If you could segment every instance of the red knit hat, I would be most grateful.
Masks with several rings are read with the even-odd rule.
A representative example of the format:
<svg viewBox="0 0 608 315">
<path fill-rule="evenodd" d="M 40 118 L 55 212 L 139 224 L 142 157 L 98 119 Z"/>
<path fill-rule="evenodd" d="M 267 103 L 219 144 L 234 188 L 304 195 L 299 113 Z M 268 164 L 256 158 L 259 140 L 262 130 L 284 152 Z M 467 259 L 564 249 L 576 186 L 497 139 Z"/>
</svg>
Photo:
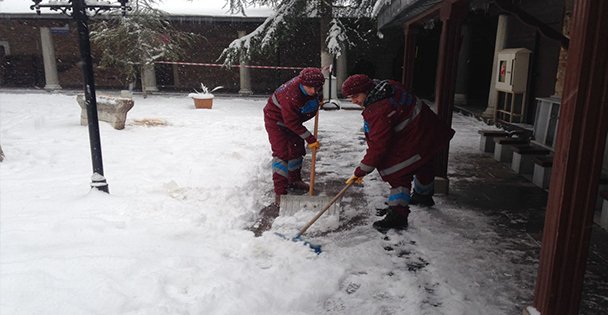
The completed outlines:
<svg viewBox="0 0 608 315">
<path fill-rule="evenodd" d="M 347 97 L 355 94 L 362 93 L 366 93 L 370 91 L 373 87 L 373 82 L 367 75 L 361 74 L 357 74 L 351 76 L 344 81 L 342 85 L 342 94 Z"/>
<path fill-rule="evenodd" d="M 300 72 L 299 77 L 303 85 L 318 88 L 322 87 L 325 81 L 325 78 L 319 68 L 315 68 L 309 67 L 310 68 L 305 68 Z"/>
</svg>

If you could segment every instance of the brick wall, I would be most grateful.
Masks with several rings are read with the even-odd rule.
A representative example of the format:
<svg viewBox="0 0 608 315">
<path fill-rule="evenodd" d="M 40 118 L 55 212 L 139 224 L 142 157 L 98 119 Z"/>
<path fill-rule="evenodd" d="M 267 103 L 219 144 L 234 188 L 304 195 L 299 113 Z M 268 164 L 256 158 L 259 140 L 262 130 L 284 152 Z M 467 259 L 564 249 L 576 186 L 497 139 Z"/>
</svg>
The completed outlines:
<svg viewBox="0 0 608 315">
<path fill-rule="evenodd" d="M 64 88 L 80 88 L 83 81 L 79 63 L 78 35 L 75 23 L 66 17 L 48 14 L 42 16 L 28 15 L 0 15 L 0 41 L 7 41 L 10 46 L 10 55 L 4 56 L 2 62 L 0 86 L 21 87 L 44 87 L 44 71 L 40 40 L 40 27 L 55 27 L 60 29 L 52 34 L 55 50 L 60 85 Z M 222 63 L 217 60 L 224 48 L 237 38 L 238 31 L 243 30 L 248 33 L 262 23 L 264 19 L 252 18 L 172 17 L 171 23 L 179 29 L 201 35 L 188 49 L 184 62 L 205 63 Z M 304 67 L 320 65 L 319 53 L 320 49 L 318 21 L 308 20 L 282 34 L 277 48 L 256 56 L 250 63 L 251 65 Z M 199 87 L 201 82 L 209 87 L 224 86 L 223 92 L 237 92 L 239 88 L 239 72 L 238 68 L 159 64 L 156 67 L 157 85 L 162 90 L 191 91 Z M 251 69 L 252 88 L 255 93 L 269 93 L 282 83 L 296 75 L 299 70 L 259 69 Z M 110 69 L 101 69 L 95 61 L 100 58 L 93 45 L 93 55 L 96 86 L 100 88 L 126 89 L 128 84 L 117 72 Z M 375 39 L 364 45 L 359 45 L 349 53 L 349 69 L 354 70 L 353 64 L 359 60 L 368 60 L 374 62 L 384 49 L 379 40 Z"/>
</svg>

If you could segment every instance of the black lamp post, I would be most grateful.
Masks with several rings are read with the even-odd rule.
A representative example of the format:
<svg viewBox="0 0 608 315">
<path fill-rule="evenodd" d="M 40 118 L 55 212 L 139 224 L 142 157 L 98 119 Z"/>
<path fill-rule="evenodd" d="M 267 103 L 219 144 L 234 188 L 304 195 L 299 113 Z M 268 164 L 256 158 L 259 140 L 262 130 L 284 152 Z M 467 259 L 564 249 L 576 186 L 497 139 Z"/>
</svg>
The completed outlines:
<svg viewBox="0 0 608 315">
<path fill-rule="evenodd" d="M 84 78 L 84 85 L 85 103 L 87 110 L 87 115 L 90 145 L 93 171 L 91 187 L 109 193 L 109 188 L 104 175 L 98 119 L 93 67 L 92 66 L 87 9 L 93 16 L 103 11 L 118 9 L 122 10 L 123 17 L 130 8 L 127 4 L 128 0 L 109 1 L 93 0 L 50 0 L 45 4 L 41 4 L 42 0 L 31 0 L 35 3 L 30 8 L 40 14 L 40 8 L 48 8 L 54 11 L 60 11 L 65 14 L 72 17 L 76 22 L 78 26 L 80 52 L 82 69 Z"/>
</svg>

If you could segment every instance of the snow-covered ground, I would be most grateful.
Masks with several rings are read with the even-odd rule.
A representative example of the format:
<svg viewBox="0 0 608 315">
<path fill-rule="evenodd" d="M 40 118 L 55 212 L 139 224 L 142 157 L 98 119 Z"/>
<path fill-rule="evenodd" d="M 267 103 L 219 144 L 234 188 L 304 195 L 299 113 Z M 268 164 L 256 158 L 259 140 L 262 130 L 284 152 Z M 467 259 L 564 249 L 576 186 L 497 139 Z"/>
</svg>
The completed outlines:
<svg viewBox="0 0 608 315">
<path fill-rule="evenodd" d="M 518 297 L 531 295 L 530 290 L 496 278 L 514 268 L 487 218 L 437 197 L 434 213 L 413 206 L 409 229 L 401 233 L 389 232 L 386 238 L 372 228 L 374 205 L 381 204 L 388 188 L 375 173 L 365 178 L 365 187 L 356 187 L 347 192 L 340 216 L 324 216 L 308 230 L 308 239 L 323 246 L 320 256 L 301 243 L 279 238 L 274 232 L 292 235 L 315 214 L 302 212 L 277 218 L 272 230 L 257 238 L 247 228 L 255 220 L 261 207 L 272 201 L 271 155 L 261 113 L 266 99 L 217 97 L 212 110 L 194 109 L 191 98 L 153 95 L 145 99 L 137 96 L 124 130 L 115 130 L 108 123 L 100 122 L 104 169 L 111 194 L 90 190 L 91 160 L 87 127 L 80 126 L 80 110 L 74 95 L 0 92 L 0 143 L 7 157 L 0 165 L 0 314 L 479 314 L 513 314 L 522 310 Z M 346 180 L 364 153 L 360 112 L 355 110 L 321 111 L 319 133 L 318 180 Z M 451 144 L 452 168 L 459 169 L 458 153 L 478 150 L 478 129 L 486 126 L 474 119 L 454 113 L 455 137 Z M 453 230 L 449 220 L 436 220 L 438 214 L 466 223 L 483 237 L 475 238 Z M 364 204 L 348 202 L 359 196 Z"/>
</svg>

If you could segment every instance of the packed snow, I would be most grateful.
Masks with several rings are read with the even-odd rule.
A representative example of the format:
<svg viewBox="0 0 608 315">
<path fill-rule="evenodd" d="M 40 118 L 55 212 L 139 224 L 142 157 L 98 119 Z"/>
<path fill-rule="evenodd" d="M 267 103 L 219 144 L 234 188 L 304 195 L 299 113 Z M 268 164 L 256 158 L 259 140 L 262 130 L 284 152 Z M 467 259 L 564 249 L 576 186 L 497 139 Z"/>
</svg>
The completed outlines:
<svg viewBox="0 0 608 315">
<path fill-rule="evenodd" d="M 375 206 L 383 202 L 389 187 L 374 173 L 365 178 L 364 187 L 354 187 L 346 193 L 340 215 L 324 216 L 305 233 L 306 239 L 324 247 L 319 256 L 304 244 L 279 237 L 275 232 L 293 236 L 315 213 L 301 211 L 291 216 L 279 215 L 271 230 L 256 238 L 247 228 L 256 220 L 259 210 L 272 201 L 271 152 L 263 122 L 264 98 L 215 97 L 212 109 L 195 109 L 192 100 L 185 95 L 152 95 L 145 98 L 136 95 L 124 130 L 115 130 L 107 122 L 99 122 L 105 175 L 111 194 L 89 189 L 92 172 L 88 128 L 80 125 L 80 110 L 74 93 L 18 92 L 0 91 L 0 143 L 7 158 L 0 164 L 0 314 L 468 314 L 514 314 L 526 307 L 517 299 L 533 293 L 514 282 L 496 281 L 515 267 L 493 231 L 488 218 L 435 197 L 437 204 L 431 211 L 413 207 L 408 231 L 390 232 L 385 237 L 373 229 Z M 359 110 L 320 111 L 317 181 L 343 181 L 349 177 L 366 150 L 361 131 L 362 122 Z M 473 118 L 454 113 L 456 135 L 451 144 L 451 168 L 459 168 L 458 154 L 478 150 L 478 129 L 487 126 Z M 452 228 L 447 217 L 470 224 L 468 233 Z M 478 231 L 481 236 L 471 240 L 470 231 Z"/>
</svg>

